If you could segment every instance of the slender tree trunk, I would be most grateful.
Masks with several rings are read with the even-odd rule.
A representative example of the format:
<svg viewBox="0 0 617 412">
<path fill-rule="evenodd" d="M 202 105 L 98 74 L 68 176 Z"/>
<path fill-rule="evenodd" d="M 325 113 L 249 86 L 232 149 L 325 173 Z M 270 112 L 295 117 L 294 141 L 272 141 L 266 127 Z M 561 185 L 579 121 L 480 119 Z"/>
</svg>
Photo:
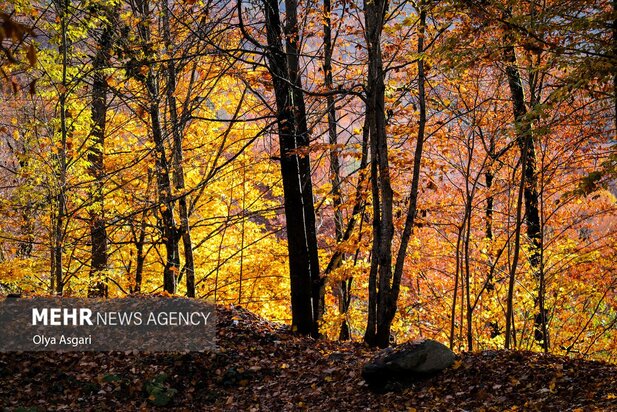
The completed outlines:
<svg viewBox="0 0 617 412">
<path fill-rule="evenodd" d="M 139 234 L 135 235 L 136 257 L 135 284 L 133 289 L 133 293 L 140 293 L 142 284 L 144 263 L 145 263 L 146 255 L 144 251 L 144 247 L 146 235 L 146 220 L 148 211 L 145 207 L 142 212 L 139 227 Z M 148 171 L 146 189 L 146 194 L 148 194 L 152 183 L 152 173 L 149 169 Z"/>
<path fill-rule="evenodd" d="M 152 69 L 150 67 L 146 82 L 151 100 L 149 110 L 151 120 L 152 134 L 153 140 L 155 144 L 155 158 L 157 183 L 161 218 L 161 225 L 162 239 L 166 249 L 166 261 L 163 276 L 163 286 L 165 291 L 172 294 L 176 292 L 176 280 L 179 273 L 179 260 L 178 233 L 174 217 L 174 205 L 170 177 L 170 169 L 165 150 L 163 132 L 160 121 L 160 114 L 158 104 L 158 86 Z"/>
<path fill-rule="evenodd" d="M 195 297 L 194 261 L 187 203 L 187 196 L 181 194 L 185 188 L 184 172 L 183 167 L 183 150 L 182 146 L 183 138 L 180 128 L 175 95 L 176 89 L 176 67 L 174 59 L 170 58 L 167 63 L 167 84 L 166 91 L 170 122 L 172 132 L 173 142 L 172 168 L 173 172 L 174 187 L 177 193 L 181 195 L 178 201 L 179 210 L 180 226 L 179 234 L 182 239 L 185 259 L 184 266 L 186 273 L 186 285 L 188 297 Z M 163 1 L 163 33 L 165 46 L 170 57 L 172 56 L 172 40 L 170 26 L 170 19 L 169 0 Z"/>
<path fill-rule="evenodd" d="M 143 271 L 145 260 L 144 246 L 146 233 L 145 228 L 145 211 L 141 221 L 139 235 L 136 242 L 136 263 L 135 278 L 134 293 L 141 293 L 142 282 L 143 276 Z"/>
<path fill-rule="evenodd" d="M 489 144 L 489 151 L 488 155 L 490 159 L 489 163 L 487 166 L 485 174 L 485 181 L 487 194 L 485 214 L 486 220 L 486 231 L 485 236 L 488 241 L 492 243 L 493 237 L 493 222 L 494 202 L 494 198 L 492 191 L 494 176 L 493 166 L 495 158 L 495 140 L 494 135 L 491 134 Z M 493 264 L 490 251 L 487 255 L 488 264 L 490 268 L 486 285 L 487 290 L 491 291 L 494 290 L 493 277 Z"/>
<path fill-rule="evenodd" d="M 330 177 L 331 179 L 334 211 L 335 234 L 337 243 L 342 240 L 343 234 L 342 201 L 340 171 L 340 164 L 338 152 L 337 120 L 336 114 L 335 99 L 333 95 L 329 94 L 326 98 L 327 108 L 328 130 L 330 149 Z M 330 0 L 324 0 L 324 62 L 325 86 L 328 91 L 333 90 L 332 59 L 332 54 L 333 48 L 331 34 L 331 4 Z"/>
<path fill-rule="evenodd" d="M 536 156 L 534 144 L 532 125 L 530 119 L 527 119 L 527 109 L 525 104 L 524 91 L 520 74 L 516 61 L 515 49 L 510 38 L 506 36 L 507 45 L 504 50 L 504 57 L 507 65 L 506 69 L 513 107 L 518 145 L 521 152 L 521 157 L 527 160 L 522 166 L 525 177 L 524 195 L 526 232 L 531 244 L 529 255 L 530 266 L 539 285 L 544 284 L 542 272 L 540 268 L 541 264 L 542 237 L 539 210 L 539 200 L 536 164 Z M 546 311 L 544 307 L 543 287 L 539 286 L 536 303 L 539 307 L 539 312 L 535 317 L 535 337 L 542 347 L 547 350 L 548 337 L 543 333 L 546 329 Z"/>
<path fill-rule="evenodd" d="M 422 155 L 425 138 L 425 131 L 427 119 L 426 106 L 426 91 L 425 89 L 426 79 L 424 59 L 419 59 L 417 63 L 418 71 L 418 100 L 419 110 L 418 129 L 412 174 L 412 180 L 409 195 L 410 202 L 408 206 L 407 214 L 405 223 L 396 260 L 392 285 L 392 292 L 391 303 L 388 312 L 387 324 L 388 330 L 394 317 L 396 310 L 396 303 L 398 299 L 407 249 L 414 225 L 415 219 L 417 212 L 417 206 Z M 418 7 L 419 16 L 418 39 L 418 54 L 421 55 L 426 51 L 424 47 L 426 31 L 426 1 L 420 1 Z"/>
<path fill-rule="evenodd" d="M 299 157 L 299 171 L 303 202 L 304 222 L 309 259 L 310 273 L 312 292 L 313 318 L 313 330 L 312 334 L 315 338 L 319 335 L 318 324 L 324 313 L 323 300 L 325 280 L 320 276 L 316 232 L 314 202 L 310 164 L 310 157 L 308 153 L 309 143 L 309 136 L 304 98 L 302 87 L 300 67 L 300 54 L 299 43 L 300 37 L 297 14 L 298 5 L 297 0 L 285 0 L 286 22 L 286 50 L 289 73 L 289 79 L 292 85 L 293 103 L 297 129 L 296 137 L 298 146 L 305 149 L 306 154 Z"/>
<path fill-rule="evenodd" d="M 285 51 L 281 40 L 282 30 L 277 0 L 263 0 L 268 47 L 267 57 L 275 94 L 277 110 L 277 122 L 281 155 L 281 169 L 284 194 L 290 270 L 292 317 L 292 329 L 301 334 L 311 334 L 318 337 L 318 320 L 321 315 L 320 298 L 323 285 L 319 270 L 315 224 L 315 217 L 308 150 L 309 143 L 304 98 L 301 88 L 298 41 L 297 5 L 294 0 L 285 1 L 285 9 L 287 17 Z"/>
<path fill-rule="evenodd" d="M 523 197 L 524 190 L 526 183 L 526 175 L 524 172 L 527 160 L 527 153 L 526 149 L 521 156 L 521 164 L 522 168 L 520 184 L 517 200 L 515 231 L 515 237 L 512 263 L 510 269 L 508 287 L 506 309 L 506 326 L 505 349 L 511 349 L 511 342 L 516 339 L 513 335 L 514 325 L 514 289 L 515 285 L 516 271 L 518 264 L 522 221 Z"/>
<path fill-rule="evenodd" d="M 369 302 L 367 326 L 364 340 L 371 346 L 387 347 L 389 343 L 391 324 L 396 312 L 398 298 L 408 244 L 413 230 L 417 206 L 420 169 L 426 123 L 425 78 L 424 63 L 423 59 L 418 59 L 418 98 L 420 115 L 418 123 L 418 130 L 407 214 L 398 252 L 396 256 L 394 271 L 392 269 L 392 243 L 394 231 L 392 210 L 393 204 L 393 194 L 390 181 L 388 158 L 388 146 L 386 132 L 385 99 L 385 78 L 382 61 L 380 40 L 388 5 L 387 1 L 374 1 L 364 3 L 366 33 L 368 50 L 367 107 L 371 144 L 371 169 L 373 197 L 373 253 L 369 278 Z M 424 41 L 426 21 L 425 5 L 421 1 L 419 8 L 418 54 L 424 53 Z"/>
<path fill-rule="evenodd" d="M 485 235 L 487 239 L 492 240 L 493 236 L 492 226 L 493 222 L 494 198 L 490 191 L 492 188 L 494 176 L 489 166 L 485 174 L 485 182 L 488 194 L 486 201 L 485 218 L 486 216 L 486 228 Z"/>
<path fill-rule="evenodd" d="M 326 99 L 327 108 L 328 130 L 330 149 L 330 177 L 332 189 L 335 230 L 335 235 L 337 246 L 343 240 L 344 232 L 344 227 L 342 211 L 342 201 L 340 171 L 340 162 L 338 154 L 337 118 L 336 114 L 335 99 L 333 95 L 328 95 Z M 331 28 L 331 14 L 332 12 L 330 0 L 324 0 L 323 8 L 324 18 L 324 61 L 323 66 L 325 78 L 325 86 L 327 91 L 333 91 L 332 58 L 333 50 Z M 338 301 L 338 306 L 339 312 L 342 316 L 346 316 L 348 305 L 347 306 L 349 292 L 347 279 L 340 281 L 336 294 Z M 345 317 L 340 325 L 339 340 L 350 340 L 350 335 L 349 326 Z M 335 266 L 339 268 L 345 257 L 342 253 L 337 262 Z M 326 275 L 330 272 L 326 271 Z"/>
<path fill-rule="evenodd" d="M 473 349 L 473 309 L 471 299 L 471 275 L 470 266 L 469 247 L 471 231 L 472 196 L 468 193 L 466 200 L 466 227 L 464 241 L 464 259 L 465 281 L 466 306 L 467 336 L 467 350 L 471 352 Z M 468 174 L 467 178 L 469 178 Z"/>
<path fill-rule="evenodd" d="M 366 114 L 368 122 L 371 152 L 371 172 L 373 196 L 373 248 L 369 284 L 369 302 L 367 326 L 364 339 L 371 346 L 387 347 L 389 342 L 388 310 L 393 302 L 391 302 L 392 256 L 391 248 L 394 230 L 393 223 L 393 193 L 390 180 L 385 108 L 385 74 L 383 66 L 381 46 L 381 35 L 389 2 L 382 0 L 374 0 L 364 2 L 365 32 L 368 50 L 368 73 L 366 91 Z"/>
<path fill-rule="evenodd" d="M 69 46 L 67 16 L 69 5 L 68 0 L 57 0 L 57 11 L 60 21 L 61 39 L 60 48 L 60 52 L 62 59 L 62 81 L 59 96 L 60 126 L 60 147 L 58 148 L 57 159 L 58 164 L 57 175 L 57 186 L 56 201 L 57 213 L 55 217 L 53 256 L 53 272 L 56 295 L 62 295 L 64 286 L 63 275 L 64 226 L 66 223 L 66 195 L 67 173 L 67 155 L 66 157 L 68 135 L 67 114 L 68 80 L 67 70 L 68 68 L 68 50 Z"/>
<path fill-rule="evenodd" d="M 93 142 L 88 151 L 88 159 L 90 163 L 89 171 L 94 181 L 92 191 L 92 204 L 90 216 L 91 259 L 90 280 L 88 292 L 88 297 L 107 297 L 107 283 L 105 279 L 108 262 L 107 249 L 108 241 L 104 211 L 104 156 L 106 125 L 108 87 L 104 70 L 110 63 L 116 10 L 109 10 L 106 16 L 108 20 L 103 28 L 98 41 L 96 54 L 93 61 L 93 76 L 92 99 L 91 105 L 93 128 L 91 133 Z"/>
<path fill-rule="evenodd" d="M 147 110 L 150 117 L 152 138 L 154 143 L 155 169 L 160 217 L 160 228 L 162 236 L 162 240 L 166 250 L 166 259 L 163 274 L 163 290 L 172 294 L 176 292 L 177 282 L 177 277 L 179 273 L 179 251 L 178 242 L 179 238 L 178 231 L 174 216 L 174 203 L 171 179 L 170 165 L 165 148 L 165 135 L 161 124 L 160 107 L 161 99 L 157 77 L 151 59 L 154 54 L 152 50 L 150 22 L 152 13 L 148 0 L 134 0 L 134 9 L 141 17 L 137 28 L 147 61 L 141 63 L 147 67 L 147 72 L 143 81 L 148 95 Z"/>
<path fill-rule="evenodd" d="M 451 311 L 450 326 L 449 345 L 450 349 L 454 350 L 455 333 L 456 323 L 456 308 L 458 295 L 461 263 L 460 260 L 460 247 L 462 240 L 463 232 L 465 227 L 466 219 L 464 219 L 462 225 L 458 227 L 457 241 L 456 245 L 455 258 L 455 282 L 453 292 L 452 304 Z"/>
</svg>

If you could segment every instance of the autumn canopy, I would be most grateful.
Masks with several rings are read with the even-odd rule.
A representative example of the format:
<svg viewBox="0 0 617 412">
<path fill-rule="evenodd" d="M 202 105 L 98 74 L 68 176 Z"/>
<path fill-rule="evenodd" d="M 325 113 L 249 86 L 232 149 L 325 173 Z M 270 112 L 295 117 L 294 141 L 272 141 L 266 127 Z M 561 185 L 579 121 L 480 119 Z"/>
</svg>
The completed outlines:
<svg viewBox="0 0 617 412">
<path fill-rule="evenodd" d="M 288 323 L 299 335 L 361 341 L 380 347 L 420 337 L 432 338 L 458 351 L 506 347 L 617 361 L 617 148 L 616 144 L 617 34 L 615 2 L 606 0 L 367 1 L 235 0 L 8 0 L 0 6 L 0 294 L 124 297 L 131 295 L 178 295 L 245 307 L 266 318 Z"/>
</svg>

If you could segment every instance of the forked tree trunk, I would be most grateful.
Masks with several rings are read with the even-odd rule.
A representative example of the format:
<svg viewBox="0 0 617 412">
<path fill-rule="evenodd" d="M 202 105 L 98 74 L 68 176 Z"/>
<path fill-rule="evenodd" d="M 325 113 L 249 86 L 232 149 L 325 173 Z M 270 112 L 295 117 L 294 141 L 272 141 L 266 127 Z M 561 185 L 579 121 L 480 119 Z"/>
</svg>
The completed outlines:
<svg viewBox="0 0 617 412">
<path fill-rule="evenodd" d="M 368 52 L 368 67 L 366 109 L 370 140 L 372 191 L 373 207 L 373 242 L 370 273 L 369 274 L 369 304 L 366 330 L 364 339 L 369 345 L 384 347 L 388 346 L 390 326 L 387 321 L 388 313 L 394 302 L 391 301 L 392 257 L 391 247 L 394 230 L 393 223 L 393 192 L 391 186 L 389 170 L 388 146 L 386 130 L 385 95 L 385 75 L 383 65 L 381 47 L 381 35 L 389 2 L 382 0 L 373 0 L 364 2 L 366 37 Z"/>
<path fill-rule="evenodd" d="M 392 243 L 394 231 L 393 220 L 393 194 L 390 181 L 386 128 L 385 97 L 385 77 L 381 52 L 381 34 L 388 9 L 388 2 L 384 0 L 365 1 L 364 7 L 366 35 L 368 48 L 368 66 L 366 115 L 368 120 L 370 134 L 373 213 L 373 244 L 371 266 L 369 277 L 369 302 L 365 340 L 371 346 L 385 347 L 389 345 L 391 326 L 396 310 L 407 249 L 413 229 L 417 207 L 419 180 L 426 122 L 425 76 L 423 59 L 418 59 L 418 99 L 420 115 L 409 196 L 409 201 L 404 228 L 402 233 L 393 271 L 392 266 Z M 426 19 L 425 3 L 419 2 L 418 54 L 423 54 Z"/>
</svg>

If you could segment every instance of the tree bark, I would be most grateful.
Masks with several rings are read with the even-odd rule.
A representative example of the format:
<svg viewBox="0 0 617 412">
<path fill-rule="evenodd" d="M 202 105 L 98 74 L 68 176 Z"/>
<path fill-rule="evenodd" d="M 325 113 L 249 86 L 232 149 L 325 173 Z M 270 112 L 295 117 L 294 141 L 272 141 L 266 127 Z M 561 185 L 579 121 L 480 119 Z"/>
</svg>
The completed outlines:
<svg viewBox="0 0 617 412">
<path fill-rule="evenodd" d="M 297 5 L 296 0 L 285 0 L 285 10 L 287 18 L 285 32 L 286 38 L 284 51 L 281 39 L 282 29 L 277 0 L 263 0 L 268 47 L 267 58 L 274 88 L 277 109 L 276 113 L 281 157 L 281 169 L 283 185 L 290 271 L 292 318 L 292 329 L 301 334 L 310 334 L 318 337 L 318 321 L 322 312 L 320 299 L 323 283 L 319 271 L 312 186 L 308 151 L 309 143 L 304 97 L 301 88 L 301 80 L 299 68 Z"/>
<path fill-rule="evenodd" d="M 369 129 L 371 156 L 371 171 L 373 198 L 373 244 L 369 285 L 369 303 L 367 325 L 364 339 L 371 346 L 387 347 L 389 341 L 388 312 L 392 305 L 390 284 L 392 276 L 392 256 L 391 247 L 394 230 L 393 223 L 393 193 L 390 181 L 385 106 L 385 74 L 383 66 L 381 46 L 381 35 L 389 3 L 384 0 L 365 1 L 364 6 L 366 38 L 368 50 L 368 71 L 366 91 L 366 113 Z"/>
<path fill-rule="evenodd" d="M 380 40 L 385 17 L 388 9 L 388 2 L 375 0 L 364 4 L 366 34 L 368 47 L 367 112 L 371 144 L 371 169 L 373 200 L 373 245 L 371 267 L 369 278 L 369 303 L 365 341 L 372 346 L 387 347 L 389 343 L 391 325 L 397 308 L 397 303 L 408 244 L 413 229 L 417 207 L 419 180 L 426 122 L 425 81 L 424 62 L 422 58 L 418 59 L 418 87 L 420 115 L 409 198 L 409 203 L 404 227 L 395 261 L 394 272 L 392 268 L 392 243 L 394 231 L 393 220 L 393 194 L 390 181 L 388 158 L 388 146 L 386 130 L 385 95 L 385 75 L 382 61 Z M 424 42 L 426 19 L 425 5 L 421 1 L 419 8 L 418 54 L 424 53 Z"/>
<path fill-rule="evenodd" d="M 540 311 L 535 318 L 535 337 L 544 349 L 548 351 L 548 338 L 546 331 L 546 311 L 544 307 L 544 285 L 543 272 L 541 268 L 541 251 L 543 246 L 539 210 L 539 199 L 537 177 L 536 157 L 531 120 L 527 118 L 528 111 L 525 102 L 524 91 L 520 74 L 516 61 L 516 56 L 511 37 L 506 35 L 506 46 L 504 50 L 504 59 L 507 65 L 506 70 L 511 96 L 515 121 L 517 143 L 521 152 L 521 157 L 526 160 L 522 165 L 525 178 L 524 195 L 526 234 L 531 243 L 531 248 L 529 254 L 529 262 L 533 273 L 539 285 L 536 301 Z"/>
<path fill-rule="evenodd" d="M 90 282 L 88 290 L 88 297 L 106 297 L 108 287 L 105 279 L 108 263 L 107 249 L 108 243 L 104 210 L 104 179 L 105 175 L 104 162 L 104 156 L 106 125 L 108 87 L 104 71 L 110 64 L 116 9 L 106 11 L 107 20 L 98 39 L 97 50 L 93 62 L 93 78 L 91 112 L 93 127 L 91 134 L 92 142 L 88 152 L 88 160 L 90 164 L 89 172 L 94 181 L 92 191 L 92 205 L 90 213 L 91 260 L 90 277 Z"/>
<path fill-rule="evenodd" d="M 515 342 L 514 329 L 514 292 L 516 273 L 519 257 L 522 220 L 523 199 L 524 189 L 527 183 L 524 171 L 526 166 L 528 153 L 525 149 L 521 155 L 521 165 L 523 169 L 521 176 L 519 190 L 517 198 L 514 249 L 512 263 L 510 268 L 506 306 L 505 349 L 511 349 L 511 342 Z"/>
<path fill-rule="evenodd" d="M 491 243 L 493 239 L 493 224 L 494 202 L 494 197 L 492 193 L 493 183 L 495 173 L 493 169 L 496 157 L 495 152 L 495 138 L 492 133 L 489 139 L 488 154 L 490 159 L 485 172 L 485 181 L 487 194 L 485 214 L 486 220 L 486 239 Z M 490 291 L 494 290 L 493 278 L 492 274 L 494 270 L 492 268 L 494 264 L 491 257 L 490 248 L 487 254 L 488 263 L 491 268 L 487 276 L 486 285 L 486 289 Z"/>
<path fill-rule="evenodd" d="M 139 225 L 139 234 L 135 233 L 133 225 L 133 233 L 136 249 L 136 258 L 135 281 L 132 293 L 141 293 L 143 274 L 143 270 L 146 257 L 144 250 L 146 235 L 146 221 L 148 209 L 144 208 L 141 214 Z M 146 189 L 146 198 L 147 200 L 152 181 L 152 174 L 151 170 L 148 170 Z"/>
<path fill-rule="evenodd" d="M 330 148 L 330 179 L 332 187 L 335 231 L 335 237 L 337 245 L 343 241 L 344 233 L 344 225 L 342 211 L 343 204 L 342 200 L 340 170 L 340 160 L 338 154 L 338 141 L 336 107 L 335 95 L 329 94 L 326 99 L 327 109 L 328 133 Z M 330 0 L 324 0 L 323 6 L 324 20 L 324 60 L 323 65 L 325 80 L 326 91 L 333 91 L 332 56 L 333 51 L 331 18 L 332 9 Z M 351 279 L 345 279 L 339 282 L 338 289 L 335 293 L 338 300 L 338 309 L 343 318 L 339 333 L 339 340 L 350 340 L 350 329 L 345 317 L 349 308 Z M 342 252 L 334 262 L 333 267 L 329 265 L 325 273 L 326 277 L 334 269 L 340 267 L 345 257 Z M 357 184 L 362 184 L 360 179 Z"/>
<path fill-rule="evenodd" d="M 68 51 L 69 45 L 67 16 L 69 5 L 68 0 L 57 0 L 56 6 L 58 15 L 60 20 L 60 35 L 61 41 L 59 50 L 62 60 L 62 81 L 59 95 L 60 127 L 60 145 L 57 154 L 57 192 L 55 196 L 56 206 L 56 211 L 53 238 L 53 252 L 52 265 L 53 277 L 52 284 L 55 288 L 54 292 L 58 295 L 62 295 L 64 286 L 63 271 L 64 227 L 66 223 L 66 195 L 67 173 L 67 142 L 68 136 L 67 113 L 68 81 Z"/>
<path fill-rule="evenodd" d="M 162 235 L 162 240 L 166 249 L 166 261 L 163 274 L 163 285 L 164 291 L 172 294 L 176 292 L 176 281 L 179 270 L 179 261 L 178 232 L 174 217 L 174 206 L 170 175 L 170 169 L 165 150 L 163 132 L 160 121 L 160 115 L 158 103 L 158 85 L 151 67 L 148 73 L 146 83 L 151 101 L 149 104 L 149 112 L 151 120 L 152 136 L 155 146 L 155 169 L 159 200 L 161 220 L 160 223 Z"/>
<path fill-rule="evenodd" d="M 162 236 L 162 241 L 166 249 L 166 260 L 163 273 L 163 290 L 172 294 L 176 292 L 177 282 L 177 277 L 179 273 L 179 263 L 178 230 L 174 216 L 174 203 L 170 173 L 170 164 L 167 157 L 164 142 L 165 138 L 160 118 L 160 109 L 159 105 L 161 101 L 158 82 L 154 69 L 152 61 L 143 61 L 142 64 L 146 66 L 148 72 L 143 80 L 146 89 L 148 98 L 147 105 L 147 110 L 150 117 L 152 138 L 154 143 L 155 169 L 158 197 L 159 210 L 161 218 L 159 223 Z M 136 11 L 142 17 L 138 25 L 138 30 L 146 58 L 151 59 L 153 54 L 151 41 L 150 18 L 151 11 L 147 0 L 135 0 L 134 5 Z"/>
<path fill-rule="evenodd" d="M 182 194 L 185 189 L 185 185 L 183 163 L 183 147 L 182 149 L 183 137 L 180 128 L 175 95 L 176 89 L 176 67 L 174 59 L 170 58 L 167 63 L 167 82 L 166 89 L 167 103 L 169 110 L 169 118 L 173 140 L 172 168 L 173 172 L 174 188 L 179 195 L 178 204 L 180 222 L 179 235 L 182 239 L 184 251 L 184 269 L 186 273 L 186 292 L 188 297 L 195 297 L 194 261 L 190 228 L 187 196 Z M 172 42 L 170 26 L 170 19 L 169 0 L 163 1 L 163 33 L 165 46 L 171 57 Z"/>
</svg>

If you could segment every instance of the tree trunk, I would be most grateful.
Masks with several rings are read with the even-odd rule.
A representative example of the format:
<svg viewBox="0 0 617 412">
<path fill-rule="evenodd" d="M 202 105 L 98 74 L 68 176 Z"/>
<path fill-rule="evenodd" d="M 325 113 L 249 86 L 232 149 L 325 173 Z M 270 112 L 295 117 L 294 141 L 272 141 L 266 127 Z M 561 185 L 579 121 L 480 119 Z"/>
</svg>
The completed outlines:
<svg viewBox="0 0 617 412">
<path fill-rule="evenodd" d="M 489 151 L 488 155 L 490 159 L 489 163 L 487 166 L 485 174 L 485 179 L 487 195 L 485 212 L 486 220 L 486 239 L 492 242 L 493 238 L 493 224 L 494 202 L 494 198 L 492 191 L 494 176 L 493 166 L 495 159 L 495 139 L 493 134 L 491 134 L 489 144 Z M 492 270 L 493 264 L 490 251 L 490 248 L 487 257 L 488 263 L 491 268 L 487 277 L 486 284 L 486 288 L 490 291 L 494 290 L 493 275 L 492 277 L 493 269 Z"/>
<path fill-rule="evenodd" d="M 486 218 L 486 233 L 485 235 L 487 239 L 492 240 L 493 238 L 493 223 L 494 201 L 494 197 L 492 193 L 492 189 L 494 177 L 494 172 L 492 168 L 495 160 L 495 139 L 493 134 L 491 134 L 488 149 L 489 153 L 488 154 L 490 160 L 485 173 L 485 181 L 487 194 L 485 214 Z"/>
<path fill-rule="evenodd" d="M 277 112 L 277 121 L 281 158 L 281 170 L 283 184 L 290 270 L 292 317 L 292 329 L 301 334 L 311 334 L 318 337 L 318 320 L 321 315 L 320 298 L 323 285 L 319 272 L 313 198 L 308 149 L 309 143 L 304 98 L 301 88 L 299 65 L 297 14 L 297 5 L 295 0 L 286 0 L 285 9 L 287 20 L 285 33 L 286 37 L 286 50 L 284 50 L 281 38 L 282 30 L 277 0 L 263 0 L 268 47 L 267 57 L 275 93 Z"/>
<path fill-rule="evenodd" d="M 337 245 L 343 241 L 344 231 L 342 208 L 342 200 L 340 170 L 340 163 L 337 146 L 338 142 L 336 109 L 335 104 L 335 97 L 329 93 L 326 99 L 327 108 L 328 130 L 330 149 L 330 177 L 332 189 L 335 231 L 335 237 Z M 328 92 L 333 91 L 332 59 L 333 47 L 331 29 L 331 14 L 332 12 L 330 0 L 324 0 L 323 8 L 324 18 L 324 61 L 323 66 L 325 78 L 325 87 Z M 339 314 L 344 317 L 342 321 L 339 336 L 339 340 L 350 340 L 350 331 L 349 326 L 345 317 L 349 307 L 350 279 L 346 279 L 339 282 L 338 289 L 335 293 L 338 300 L 338 306 Z M 335 263 L 334 267 L 328 269 L 332 270 L 339 267 L 345 258 L 344 254 L 340 254 Z M 331 272 L 326 270 L 325 275 Z"/>
<path fill-rule="evenodd" d="M 107 250 L 108 240 L 106 229 L 106 223 L 104 215 L 104 155 L 106 124 L 108 87 L 104 71 L 110 64 L 110 56 L 112 45 L 116 9 L 106 12 L 108 20 L 104 26 L 97 45 L 97 50 L 93 62 L 93 78 L 91 112 L 93 127 L 91 134 L 92 142 L 88 152 L 88 160 L 90 164 L 89 172 L 94 181 L 92 191 L 92 204 L 90 215 L 91 258 L 90 281 L 88 292 L 88 297 L 107 297 L 107 284 L 105 280 L 108 262 Z"/>
<path fill-rule="evenodd" d="M 179 238 L 174 216 L 174 202 L 170 174 L 170 165 L 167 158 L 164 142 L 165 138 L 160 118 L 160 110 L 159 106 L 161 99 L 157 78 L 151 61 L 145 61 L 141 63 L 147 66 L 147 72 L 144 82 L 148 95 L 147 109 L 151 120 L 151 131 L 154 144 L 155 170 L 157 186 L 159 210 L 161 216 L 160 223 L 160 228 L 162 236 L 162 241 L 166 249 L 166 260 L 163 275 L 163 290 L 172 294 L 176 292 L 177 282 L 177 277 L 179 273 L 179 251 L 178 242 Z M 152 50 L 150 24 L 150 8 L 147 0 L 135 0 L 136 11 L 142 17 L 138 26 L 139 35 L 147 59 L 151 59 L 153 54 Z"/>
<path fill-rule="evenodd" d="M 62 295 L 64 286 L 63 275 L 64 226 L 66 223 L 66 194 L 67 172 L 67 141 L 68 137 L 67 114 L 68 80 L 67 72 L 68 66 L 68 54 L 69 42 L 68 33 L 67 14 L 69 7 L 68 0 L 58 0 L 56 5 L 58 14 L 60 21 L 60 31 L 61 42 L 59 51 L 62 57 L 62 86 L 59 95 L 60 127 L 61 139 L 57 155 L 57 192 L 55 197 L 57 212 L 55 218 L 55 222 L 53 238 L 53 275 L 55 288 L 54 292 L 58 295 Z"/>
<path fill-rule="evenodd" d="M 531 242 L 531 248 L 529 254 L 529 260 L 532 271 L 539 285 L 536 303 L 539 307 L 539 313 L 535 317 L 535 337 L 544 349 L 548 351 L 548 336 L 546 336 L 546 311 L 544 307 L 543 285 L 544 281 L 541 266 L 542 237 L 539 210 L 539 200 L 536 164 L 536 157 L 531 120 L 527 118 L 527 109 L 525 104 L 524 91 L 520 74 L 516 61 L 515 50 L 510 36 L 506 36 L 506 46 L 504 50 L 504 58 L 507 65 L 506 70 L 511 96 L 515 121 L 517 143 L 521 152 L 521 157 L 526 160 L 522 166 L 525 177 L 524 196 L 526 232 L 528 238 Z"/>
<path fill-rule="evenodd" d="M 524 172 L 526 165 L 528 152 L 524 150 L 521 155 L 521 164 L 524 170 L 521 174 L 520 185 L 517 200 L 516 214 L 515 233 L 514 249 L 511 267 L 510 267 L 508 287 L 506 307 L 505 349 L 510 349 L 512 340 L 515 342 L 514 329 L 514 292 L 516 272 L 519 257 L 522 220 L 523 197 L 524 189 L 526 185 L 526 175 Z"/>
<path fill-rule="evenodd" d="M 160 115 L 158 103 L 158 86 L 152 69 L 150 67 L 146 82 L 151 100 L 149 110 L 151 120 L 152 134 L 153 140 L 155 144 L 155 153 L 156 176 L 159 200 L 161 219 L 160 223 L 163 242 L 166 248 L 166 261 L 163 276 L 163 285 L 164 291 L 172 294 L 176 292 L 176 279 L 179 272 L 179 260 L 178 233 L 174 217 L 174 205 L 170 177 L 169 164 L 165 152 L 163 132 L 160 121 Z"/>
<path fill-rule="evenodd" d="M 183 138 L 180 128 L 175 95 L 176 87 L 176 66 L 173 58 L 170 58 L 167 63 L 167 84 L 166 91 L 170 122 L 173 140 L 173 154 L 172 158 L 174 187 L 177 193 L 181 195 L 178 201 L 179 210 L 180 226 L 179 234 L 182 238 L 185 258 L 184 267 L 186 274 L 187 297 L 195 297 L 194 261 L 187 203 L 187 196 L 182 194 L 185 188 L 183 164 L 183 150 L 182 146 Z M 165 46 L 170 57 L 172 56 L 172 43 L 170 27 L 170 19 L 169 0 L 163 1 L 163 33 Z"/>
<path fill-rule="evenodd" d="M 392 256 L 391 247 L 394 230 L 393 223 L 393 193 L 390 181 L 385 106 L 385 75 L 383 65 L 381 47 L 381 35 L 389 2 L 383 0 L 365 1 L 364 8 L 367 45 L 368 49 L 368 70 L 366 98 L 366 115 L 368 120 L 371 154 L 371 172 L 373 196 L 373 248 L 369 284 L 369 303 L 367 325 L 365 333 L 365 341 L 372 346 L 387 347 L 389 342 L 389 331 L 388 312 L 392 305 L 390 284 L 392 277 Z"/>
<path fill-rule="evenodd" d="M 463 242 L 464 252 L 465 293 L 466 304 L 467 338 L 467 349 L 469 352 L 473 351 L 473 309 L 471 301 L 471 276 L 470 263 L 469 248 L 471 232 L 472 206 L 473 197 L 467 188 L 466 204 L 465 205 L 466 211 L 465 215 L 466 221 L 466 228 Z M 468 165 L 466 180 L 470 178 L 469 172 L 471 172 Z M 469 164 L 471 162 L 472 154 L 470 154 Z"/>
<path fill-rule="evenodd" d="M 34 210 L 32 201 L 29 199 L 21 214 L 21 219 L 20 230 L 25 239 L 25 240 L 19 242 L 17 252 L 17 256 L 25 259 L 30 258 L 33 250 L 35 236 L 34 231 Z"/>
<path fill-rule="evenodd" d="M 413 229 L 417 207 L 419 180 L 426 122 L 425 75 L 423 58 L 418 60 L 418 98 L 420 115 L 410 191 L 408 209 L 393 272 L 392 265 L 393 218 L 392 211 L 393 196 L 390 180 L 388 160 L 388 146 L 386 133 L 385 98 L 385 79 L 381 54 L 380 37 L 388 7 L 387 1 L 370 1 L 364 5 L 369 64 L 367 83 L 367 112 L 371 141 L 371 169 L 373 197 L 373 253 L 369 278 L 369 302 L 367 326 L 364 340 L 371 346 L 387 347 L 389 343 L 391 324 L 396 312 L 407 248 Z M 421 1 L 419 5 L 418 54 L 424 53 L 424 41 L 426 21 L 425 5 Z"/>
<path fill-rule="evenodd" d="M 462 240 L 463 234 L 464 228 L 465 230 L 466 216 L 462 223 L 458 228 L 457 240 L 456 244 L 455 255 L 455 281 L 453 290 L 453 294 L 451 312 L 450 324 L 449 345 L 450 349 L 454 350 L 455 335 L 456 321 L 456 308 L 458 296 L 459 286 L 459 282 L 461 270 L 460 247 Z"/>
</svg>

